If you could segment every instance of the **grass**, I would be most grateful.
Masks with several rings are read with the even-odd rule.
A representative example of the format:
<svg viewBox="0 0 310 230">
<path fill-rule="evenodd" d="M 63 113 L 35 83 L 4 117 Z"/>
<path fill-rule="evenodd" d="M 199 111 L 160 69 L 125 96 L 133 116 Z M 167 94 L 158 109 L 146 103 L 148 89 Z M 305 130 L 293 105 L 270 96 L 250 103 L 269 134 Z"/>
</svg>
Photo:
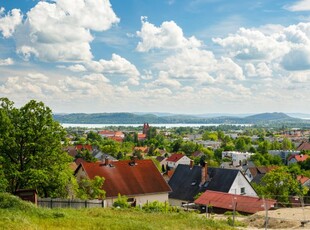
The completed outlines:
<svg viewBox="0 0 310 230">
<path fill-rule="evenodd" d="M 50 209 L 38 208 L 31 204 L 20 200 L 7 194 L 0 194 L 0 229 L 20 229 L 24 230 L 41 229 L 47 230 L 52 229 L 91 229 L 137 229 L 141 230 L 146 229 L 211 229 L 233 229 L 224 221 L 216 221 L 208 219 L 196 213 L 178 212 L 161 213 L 163 212 L 152 213 L 146 212 L 142 210 L 134 209 L 90 208 L 86 209 Z"/>
</svg>

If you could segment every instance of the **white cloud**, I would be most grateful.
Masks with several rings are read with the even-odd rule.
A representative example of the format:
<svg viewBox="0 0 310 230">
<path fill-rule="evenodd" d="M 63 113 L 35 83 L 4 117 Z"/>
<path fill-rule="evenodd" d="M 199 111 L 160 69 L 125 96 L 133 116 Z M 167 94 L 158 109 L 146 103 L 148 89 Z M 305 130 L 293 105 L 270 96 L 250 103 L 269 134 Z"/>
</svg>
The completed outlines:
<svg viewBox="0 0 310 230">
<path fill-rule="evenodd" d="M 265 60 L 263 59 L 272 60 L 278 58 L 289 52 L 289 47 L 287 41 L 281 41 L 279 38 L 279 34 L 275 33 L 271 35 L 265 35 L 260 31 L 256 29 L 252 29 L 240 28 L 236 34 L 231 34 L 225 38 L 214 38 L 213 42 L 221 46 L 229 51 L 229 55 L 239 59 L 246 59 L 250 60 L 256 59 Z"/>
<path fill-rule="evenodd" d="M 22 26 L 18 27 L 16 31 L 16 36 L 17 52 L 28 58 L 33 55 L 41 60 L 48 61 L 82 61 L 92 59 L 92 54 L 90 50 L 90 42 L 94 39 L 89 31 L 104 31 L 109 29 L 114 23 L 118 23 L 119 21 L 112 8 L 109 0 L 77 0 L 73 2 L 65 0 L 58 0 L 54 2 L 45 2 L 41 1 L 27 13 L 27 17 Z"/>
<path fill-rule="evenodd" d="M 127 81 L 123 82 L 123 84 L 127 83 L 133 85 L 138 85 L 139 83 L 139 79 L 140 73 L 136 67 L 135 65 L 134 65 L 126 59 L 116 54 L 112 54 L 112 58 L 111 60 L 107 60 L 101 59 L 98 61 L 92 61 L 85 63 L 86 67 L 89 71 L 93 71 L 98 73 L 102 73 L 106 75 L 111 75 L 115 78 L 120 76 L 123 77 L 127 77 L 128 79 Z"/>
<path fill-rule="evenodd" d="M 180 52 L 167 58 L 161 63 L 157 64 L 155 67 L 166 72 L 172 77 L 176 78 L 191 79 L 195 79 L 200 83 L 204 82 L 213 83 L 214 81 L 213 77 L 209 73 L 214 71 L 217 65 L 217 61 L 214 56 L 212 52 L 198 49 L 184 49 Z"/>
<path fill-rule="evenodd" d="M 181 83 L 178 81 L 174 79 L 169 78 L 169 76 L 167 72 L 160 71 L 158 79 L 150 83 L 145 84 L 145 87 L 148 88 L 153 87 L 155 88 L 160 87 L 166 87 L 174 89 L 177 89 L 181 87 Z"/>
<path fill-rule="evenodd" d="M 290 5 L 285 6 L 284 8 L 290 11 L 296 12 L 297 11 L 310 11 L 310 0 L 301 0 L 297 2 Z"/>
<path fill-rule="evenodd" d="M 189 48 L 200 47 L 203 43 L 194 37 L 187 38 L 184 37 L 182 29 L 173 21 L 166 21 L 162 23 L 160 27 L 157 27 L 147 21 L 147 17 L 141 17 L 142 26 L 141 31 L 137 31 L 137 36 L 141 38 L 142 41 L 138 43 L 137 47 L 137 51 L 142 52 L 146 52 L 152 49 L 172 49 Z"/>
<path fill-rule="evenodd" d="M 8 12 L 8 14 L 3 17 L 2 16 L 5 10 L 6 9 L 2 8 L 0 10 L 0 31 L 1 31 L 4 38 L 6 38 L 11 37 L 14 32 L 16 27 L 22 22 L 22 18 L 23 16 L 20 11 L 21 10 L 15 9 L 11 10 L 13 11 Z"/>
<path fill-rule="evenodd" d="M 288 78 L 289 84 L 300 83 L 309 83 L 310 79 L 310 71 L 307 71 L 303 72 L 295 72 L 291 73 L 289 77 Z"/>
<path fill-rule="evenodd" d="M 75 64 L 77 65 L 72 65 L 67 67 L 67 69 L 68 69 L 73 72 L 82 72 L 86 71 L 86 69 L 83 65 L 79 64 Z"/>
<path fill-rule="evenodd" d="M 286 70 L 305 70 L 310 69 L 310 46 L 306 46 L 308 47 L 304 47 L 296 48 L 292 49 L 289 53 L 284 56 L 282 61 L 281 63 Z"/>
<path fill-rule="evenodd" d="M 83 76 L 83 79 L 88 80 L 94 82 L 102 82 L 107 83 L 111 81 L 105 77 L 105 76 L 101 74 L 94 73 L 92 74 Z"/>
<path fill-rule="evenodd" d="M 9 58 L 5 59 L 0 59 L 0 66 L 4 66 L 13 65 L 14 63 L 13 59 Z"/>
</svg>

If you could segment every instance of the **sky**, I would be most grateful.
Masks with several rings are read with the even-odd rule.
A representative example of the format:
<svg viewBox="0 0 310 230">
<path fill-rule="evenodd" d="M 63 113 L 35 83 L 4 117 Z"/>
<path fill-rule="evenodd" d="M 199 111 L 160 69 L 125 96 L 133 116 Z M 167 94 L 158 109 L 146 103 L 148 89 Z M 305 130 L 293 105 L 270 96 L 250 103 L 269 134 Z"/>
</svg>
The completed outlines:
<svg viewBox="0 0 310 230">
<path fill-rule="evenodd" d="M 149 112 L 164 112 L 184 114 L 226 113 L 260 113 L 267 112 L 310 113 L 310 0 L 259 0 L 255 1 L 243 0 L 125 0 L 17 0 L 0 0 L 0 97 L 8 97 L 18 108 L 32 99 L 42 101 L 56 113 Z"/>
</svg>

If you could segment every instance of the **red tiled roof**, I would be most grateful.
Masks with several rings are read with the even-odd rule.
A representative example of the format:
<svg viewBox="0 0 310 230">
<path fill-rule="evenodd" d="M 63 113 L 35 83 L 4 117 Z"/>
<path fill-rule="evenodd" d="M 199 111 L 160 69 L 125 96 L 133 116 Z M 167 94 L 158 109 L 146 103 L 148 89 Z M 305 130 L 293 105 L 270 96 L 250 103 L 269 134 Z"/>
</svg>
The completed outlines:
<svg viewBox="0 0 310 230">
<path fill-rule="evenodd" d="M 106 130 L 102 130 L 98 132 L 98 134 L 103 135 L 113 135 L 116 133 L 114 131 Z"/>
<path fill-rule="evenodd" d="M 305 151 L 310 150 L 310 143 L 308 142 L 302 142 L 297 148 L 298 151 L 307 150 Z"/>
<path fill-rule="evenodd" d="M 185 156 L 182 154 L 173 154 L 165 161 L 176 162 L 178 161 L 183 157 Z"/>
<path fill-rule="evenodd" d="M 138 133 L 138 139 L 146 139 L 146 134 L 144 134 Z"/>
<path fill-rule="evenodd" d="M 308 155 L 302 154 L 298 155 L 291 155 L 288 159 L 289 161 L 294 158 L 295 158 L 297 162 L 301 162 L 305 161 L 308 157 Z"/>
<path fill-rule="evenodd" d="M 81 144 L 79 144 L 75 146 L 76 150 L 78 150 L 79 151 L 84 149 L 85 151 L 85 149 L 89 151 L 92 151 L 92 146 L 87 144 L 83 145 Z"/>
<path fill-rule="evenodd" d="M 118 161 L 111 163 L 114 165 L 111 167 L 106 165 L 101 162 L 97 162 L 93 163 L 84 162 L 80 165 L 76 171 L 77 172 L 81 166 L 83 168 L 91 180 L 96 176 L 104 177 L 105 179 L 102 189 L 106 191 L 106 197 L 117 197 L 119 193 L 122 195 L 132 195 L 152 193 L 164 193 L 172 191 L 154 164 L 152 160 L 136 160 L 136 164 L 132 166 L 128 163 L 133 162 L 129 160 L 125 160 L 123 161 Z"/>
<path fill-rule="evenodd" d="M 110 136 L 112 137 L 108 137 L 108 138 L 117 142 L 123 142 L 123 138 L 118 136 Z"/>
<path fill-rule="evenodd" d="M 235 210 L 239 212 L 246 213 L 255 213 L 259 211 L 263 211 L 264 209 L 264 200 L 256 197 L 247 196 L 239 195 L 232 194 L 208 190 L 202 194 L 199 198 L 195 200 L 195 203 L 201 205 L 211 205 L 214 207 L 229 210 L 233 210 L 233 203 L 232 205 L 233 199 L 236 203 L 235 202 L 236 208 Z M 270 209 L 276 202 L 275 200 L 267 199 L 265 199 L 268 209 Z"/>
<path fill-rule="evenodd" d="M 309 178 L 305 176 L 301 175 L 299 175 L 298 174 L 297 179 L 301 184 L 304 184 L 307 180 L 308 182 Z"/>
</svg>

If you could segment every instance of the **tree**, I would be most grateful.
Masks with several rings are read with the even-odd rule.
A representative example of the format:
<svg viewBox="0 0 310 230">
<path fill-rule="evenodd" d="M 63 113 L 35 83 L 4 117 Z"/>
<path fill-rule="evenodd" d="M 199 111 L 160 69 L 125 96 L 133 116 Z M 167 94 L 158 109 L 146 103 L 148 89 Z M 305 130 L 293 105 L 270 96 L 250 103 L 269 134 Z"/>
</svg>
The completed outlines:
<svg viewBox="0 0 310 230">
<path fill-rule="evenodd" d="M 262 178 L 261 185 L 254 185 L 257 190 L 255 191 L 259 192 L 260 196 L 264 195 L 264 196 L 272 198 L 282 202 L 287 202 L 290 195 L 304 195 L 304 190 L 299 184 L 299 183 L 296 178 L 295 178 L 288 172 L 286 167 L 278 167 L 280 168 L 275 169 L 268 173 Z"/>
<path fill-rule="evenodd" d="M 8 183 L 6 190 L 15 193 L 18 189 L 31 188 L 36 188 L 40 196 L 49 197 L 64 197 L 69 195 L 67 189 L 69 184 L 75 180 L 69 167 L 69 163 L 73 160 L 69 155 L 62 150 L 61 140 L 65 139 L 65 132 L 58 122 L 53 120 L 52 111 L 41 102 L 37 102 L 32 100 L 19 109 L 14 107 L 14 103 L 6 98 L 0 98 L 0 155 L 3 159 L 2 165 L 5 177 Z"/>
<path fill-rule="evenodd" d="M 105 192 L 102 188 L 103 182 L 104 184 L 104 179 L 103 177 L 95 176 L 94 179 L 88 179 L 84 178 L 82 179 L 78 182 L 79 186 L 78 193 L 78 197 L 85 200 L 88 199 L 104 199 L 105 197 Z"/>
</svg>

